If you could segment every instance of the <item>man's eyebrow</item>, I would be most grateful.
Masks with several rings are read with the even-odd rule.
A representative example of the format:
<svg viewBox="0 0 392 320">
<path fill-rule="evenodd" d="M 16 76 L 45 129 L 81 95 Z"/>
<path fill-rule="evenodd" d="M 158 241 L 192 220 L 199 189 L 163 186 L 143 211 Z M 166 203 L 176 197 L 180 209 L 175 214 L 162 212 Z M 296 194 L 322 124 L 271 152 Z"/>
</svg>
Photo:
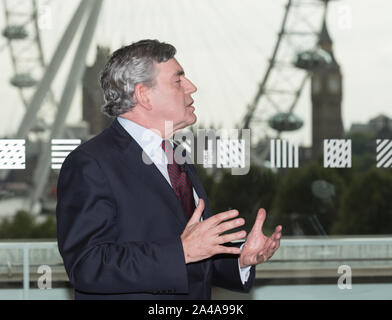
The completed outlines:
<svg viewBox="0 0 392 320">
<path fill-rule="evenodd" d="M 185 75 L 185 74 L 183 70 L 178 70 L 175 74 L 175 76 L 181 76 Z"/>
</svg>

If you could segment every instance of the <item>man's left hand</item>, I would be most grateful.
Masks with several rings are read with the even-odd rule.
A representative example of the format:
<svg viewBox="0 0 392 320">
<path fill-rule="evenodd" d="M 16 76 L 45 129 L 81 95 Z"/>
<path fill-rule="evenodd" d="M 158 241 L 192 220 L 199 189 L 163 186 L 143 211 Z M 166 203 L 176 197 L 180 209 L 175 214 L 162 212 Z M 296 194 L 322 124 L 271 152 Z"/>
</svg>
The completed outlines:
<svg viewBox="0 0 392 320">
<path fill-rule="evenodd" d="M 280 225 L 276 227 L 274 233 L 269 237 L 267 237 L 263 234 L 262 229 L 266 216 L 266 211 L 263 209 L 259 209 L 254 226 L 248 236 L 243 247 L 239 258 L 240 266 L 241 268 L 249 266 L 258 264 L 266 261 L 271 258 L 271 257 L 279 247 L 280 243 L 282 227 Z"/>
</svg>

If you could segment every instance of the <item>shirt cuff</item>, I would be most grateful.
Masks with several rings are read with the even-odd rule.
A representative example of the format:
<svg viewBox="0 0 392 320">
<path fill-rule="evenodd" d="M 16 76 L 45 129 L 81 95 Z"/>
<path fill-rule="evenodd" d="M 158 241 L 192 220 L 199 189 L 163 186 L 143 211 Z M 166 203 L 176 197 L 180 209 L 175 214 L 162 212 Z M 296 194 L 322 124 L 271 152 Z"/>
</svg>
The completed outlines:
<svg viewBox="0 0 392 320">
<path fill-rule="evenodd" d="M 248 278 L 249 280 L 251 266 L 243 267 L 242 269 L 240 266 L 240 262 L 238 257 L 238 265 L 240 273 L 241 280 L 243 285 L 247 282 Z M 242 247 L 245 245 L 243 243 L 240 248 L 242 251 Z"/>
</svg>

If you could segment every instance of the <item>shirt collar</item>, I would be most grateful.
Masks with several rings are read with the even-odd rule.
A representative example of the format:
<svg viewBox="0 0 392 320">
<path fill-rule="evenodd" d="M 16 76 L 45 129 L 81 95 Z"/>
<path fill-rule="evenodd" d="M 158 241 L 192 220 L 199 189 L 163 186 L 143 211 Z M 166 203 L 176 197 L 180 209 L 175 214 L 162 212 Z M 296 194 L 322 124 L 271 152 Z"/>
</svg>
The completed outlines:
<svg viewBox="0 0 392 320">
<path fill-rule="evenodd" d="M 154 158 L 156 159 L 160 157 L 163 151 L 161 146 L 163 140 L 161 136 L 152 130 L 144 127 L 130 120 L 121 117 L 117 117 L 117 119 L 124 128 L 140 146 L 143 150 L 150 158 Z M 173 146 L 173 141 L 169 140 L 172 144 Z"/>
</svg>

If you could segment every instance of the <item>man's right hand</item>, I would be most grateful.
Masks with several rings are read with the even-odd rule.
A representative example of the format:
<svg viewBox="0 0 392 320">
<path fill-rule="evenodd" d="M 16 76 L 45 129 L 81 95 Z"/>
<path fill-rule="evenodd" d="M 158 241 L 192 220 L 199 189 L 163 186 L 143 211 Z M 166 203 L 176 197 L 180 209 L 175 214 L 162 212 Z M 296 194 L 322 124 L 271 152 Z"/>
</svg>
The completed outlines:
<svg viewBox="0 0 392 320">
<path fill-rule="evenodd" d="M 236 217 L 240 213 L 236 210 L 231 210 L 217 214 L 201 222 L 200 219 L 205 206 L 203 199 L 199 199 L 199 202 L 192 216 L 188 222 L 181 237 L 186 263 L 196 262 L 210 257 L 217 254 L 240 254 L 240 248 L 223 246 L 222 244 L 243 238 L 247 235 L 245 231 L 241 231 L 229 234 L 221 235 L 224 232 L 245 224 L 244 218 L 239 218 L 224 222 L 223 221 Z"/>
</svg>

